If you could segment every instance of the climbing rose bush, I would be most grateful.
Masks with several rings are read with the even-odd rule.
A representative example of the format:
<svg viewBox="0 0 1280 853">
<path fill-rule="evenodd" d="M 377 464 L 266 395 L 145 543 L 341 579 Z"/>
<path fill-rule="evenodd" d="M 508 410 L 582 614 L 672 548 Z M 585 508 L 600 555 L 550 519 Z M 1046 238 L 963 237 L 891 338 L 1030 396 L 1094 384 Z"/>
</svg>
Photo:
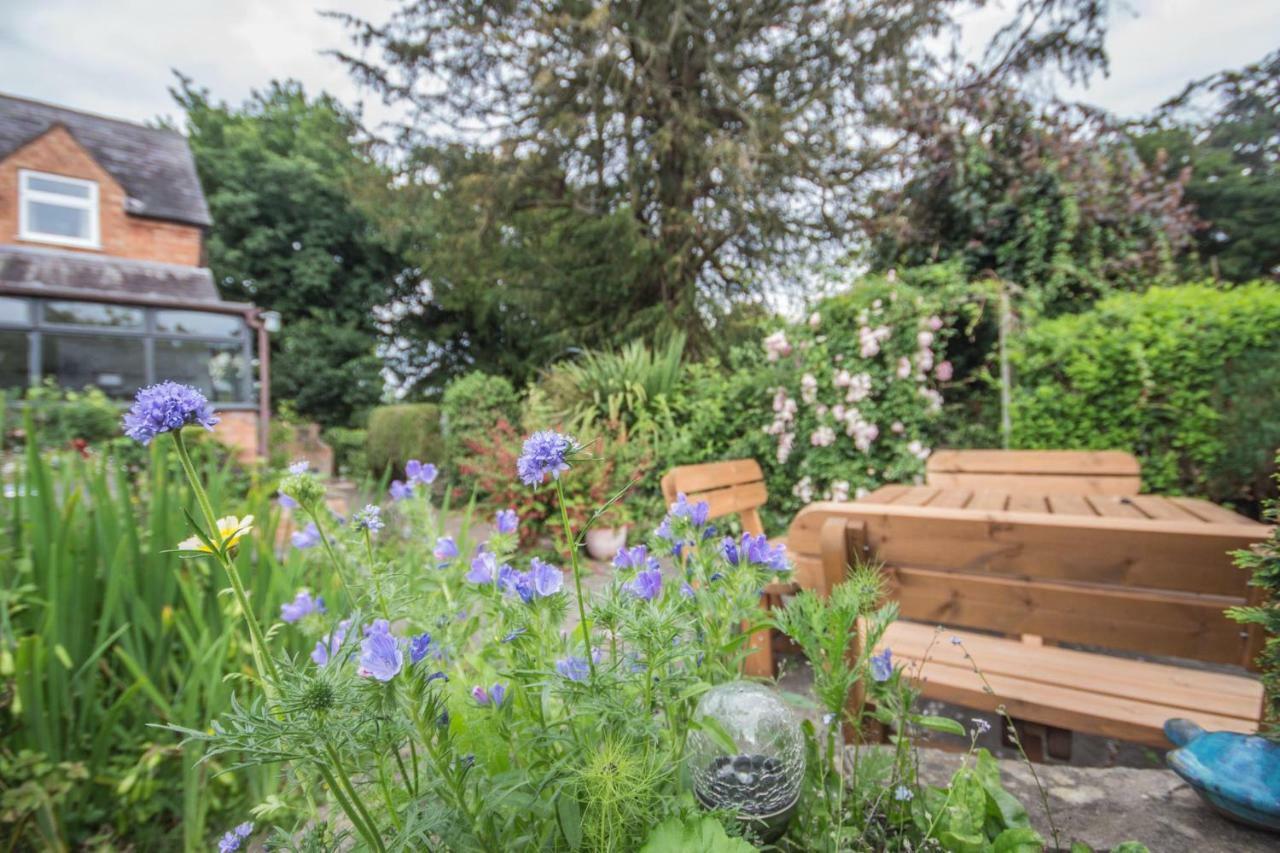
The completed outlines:
<svg viewBox="0 0 1280 853">
<path fill-rule="evenodd" d="M 772 418 L 762 428 L 771 440 L 772 458 L 759 460 L 790 485 L 790 495 L 780 495 L 785 510 L 791 512 L 814 500 L 852 500 L 887 482 L 911 482 L 923 475 L 924 465 L 933 448 L 948 387 L 955 373 L 946 351 L 960 317 L 954 307 L 949 311 L 938 296 L 891 277 L 861 279 L 849 292 L 823 301 L 804 320 L 773 331 L 763 341 L 768 382 L 761 392 Z"/>
</svg>

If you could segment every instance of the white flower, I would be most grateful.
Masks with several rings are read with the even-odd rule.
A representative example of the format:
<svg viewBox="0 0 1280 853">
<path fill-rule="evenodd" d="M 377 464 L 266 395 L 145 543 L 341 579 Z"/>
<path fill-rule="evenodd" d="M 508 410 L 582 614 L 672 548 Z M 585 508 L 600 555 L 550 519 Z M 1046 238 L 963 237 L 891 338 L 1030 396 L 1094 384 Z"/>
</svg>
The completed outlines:
<svg viewBox="0 0 1280 853">
<path fill-rule="evenodd" d="M 905 430 L 904 424 L 900 421 L 894 421 L 891 426 L 891 430 L 894 434 L 901 435 Z"/>
<path fill-rule="evenodd" d="M 842 369 L 833 376 L 833 385 L 837 388 L 844 388 L 848 386 L 852 380 L 851 375 L 847 369 Z"/>
<path fill-rule="evenodd" d="M 921 330 L 917 336 L 917 343 L 920 349 L 926 349 L 930 348 L 933 342 L 934 338 L 933 332 L 926 330 Z"/>
<path fill-rule="evenodd" d="M 855 499 L 859 500 L 865 497 L 871 493 L 867 488 L 863 487 L 858 487 L 855 491 Z"/>
<path fill-rule="evenodd" d="M 943 325 L 943 320 L 939 317 L 935 315 L 928 318 L 927 323 L 929 329 L 935 332 L 941 329 Z"/>
<path fill-rule="evenodd" d="M 918 440 L 913 440 L 907 444 L 907 451 L 922 461 L 928 458 L 931 453 L 931 449 L 925 446 Z"/>
<path fill-rule="evenodd" d="M 848 500 L 850 485 L 846 480 L 838 480 L 831 483 L 829 499 L 833 501 L 843 502 Z"/>
<path fill-rule="evenodd" d="M 896 374 L 897 378 L 901 380 L 907 379 L 910 376 L 912 367 L 910 359 L 904 356 L 899 358 Z"/>
<path fill-rule="evenodd" d="M 818 389 L 818 383 L 816 377 L 809 373 L 805 373 L 801 379 L 801 397 L 804 402 L 811 405 L 816 401 Z"/>
<path fill-rule="evenodd" d="M 792 349 L 791 344 L 787 341 L 784 330 L 779 330 L 764 338 L 763 345 L 767 354 L 767 360 L 773 362 L 791 353 Z"/>
<path fill-rule="evenodd" d="M 842 403 L 837 403 L 830 410 L 833 417 L 838 421 L 844 421 L 846 410 Z"/>
<path fill-rule="evenodd" d="M 871 445 L 879 435 L 879 429 L 876 425 L 863 422 L 856 426 L 853 435 L 854 442 L 855 446 L 860 452 L 865 453 L 869 451 Z"/>
<path fill-rule="evenodd" d="M 871 376 L 867 373 L 863 372 L 854 376 L 850 379 L 846 396 L 846 401 L 852 403 L 860 402 L 865 399 L 870 395 L 872 388 L 872 381 Z"/>
<path fill-rule="evenodd" d="M 828 426 L 821 426 L 812 433 L 810 439 L 811 444 L 816 447 L 824 447 L 829 446 L 834 443 L 836 437 L 833 429 Z"/>
<path fill-rule="evenodd" d="M 794 433 L 787 432 L 780 435 L 777 450 L 777 459 L 780 464 L 785 464 L 791 452 L 795 437 Z"/>
<path fill-rule="evenodd" d="M 859 328 L 860 353 L 863 358 L 871 358 L 879 353 L 882 342 L 891 336 L 891 329 L 886 326 L 881 326 L 874 329 L 864 325 Z"/>
<path fill-rule="evenodd" d="M 935 390 L 924 387 L 919 388 L 920 395 L 925 398 L 928 412 L 935 415 L 941 411 L 944 400 L 942 394 Z"/>
<path fill-rule="evenodd" d="M 806 475 L 797 482 L 793 489 L 793 496 L 797 497 L 804 503 L 811 503 L 813 496 L 813 486 L 810 477 Z"/>
<path fill-rule="evenodd" d="M 928 349 L 922 349 L 917 356 L 917 365 L 919 368 L 921 377 L 933 367 L 934 360 L 934 356 L 932 351 Z"/>
<path fill-rule="evenodd" d="M 819 313 L 815 311 L 809 316 L 808 323 L 811 328 L 816 330 L 821 325 L 821 317 Z"/>
</svg>

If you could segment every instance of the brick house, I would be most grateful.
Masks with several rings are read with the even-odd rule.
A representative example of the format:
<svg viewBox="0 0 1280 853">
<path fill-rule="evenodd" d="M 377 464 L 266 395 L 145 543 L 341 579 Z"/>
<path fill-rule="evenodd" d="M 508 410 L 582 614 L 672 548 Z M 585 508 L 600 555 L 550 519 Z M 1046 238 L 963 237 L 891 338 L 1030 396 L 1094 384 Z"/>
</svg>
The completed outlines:
<svg viewBox="0 0 1280 853">
<path fill-rule="evenodd" d="M 0 388 L 24 388 L 51 378 L 64 387 L 96 386 L 123 404 L 142 386 L 169 378 L 202 388 L 223 419 L 217 430 L 225 441 L 249 452 L 265 453 L 269 388 L 264 314 L 251 304 L 222 301 L 204 261 L 204 235 L 211 222 L 189 147 L 180 134 L 0 94 Z"/>
</svg>

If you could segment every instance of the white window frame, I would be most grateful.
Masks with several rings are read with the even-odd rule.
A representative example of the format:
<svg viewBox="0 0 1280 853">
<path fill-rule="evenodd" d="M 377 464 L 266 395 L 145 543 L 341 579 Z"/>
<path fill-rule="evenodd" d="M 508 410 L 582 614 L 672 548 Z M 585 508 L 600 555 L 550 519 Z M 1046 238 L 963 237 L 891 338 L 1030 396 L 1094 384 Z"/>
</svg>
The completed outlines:
<svg viewBox="0 0 1280 853">
<path fill-rule="evenodd" d="M 94 181 L 24 169 L 19 171 L 19 237 L 23 240 L 85 248 L 100 249 L 99 196 L 98 184 Z M 69 237 L 64 235 L 50 234 L 32 230 L 28 215 L 28 203 L 33 201 L 88 211 L 89 238 Z M 86 187 L 89 191 L 88 198 L 84 199 L 33 189 L 29 186 L 30 177 Z"/>
</svg>

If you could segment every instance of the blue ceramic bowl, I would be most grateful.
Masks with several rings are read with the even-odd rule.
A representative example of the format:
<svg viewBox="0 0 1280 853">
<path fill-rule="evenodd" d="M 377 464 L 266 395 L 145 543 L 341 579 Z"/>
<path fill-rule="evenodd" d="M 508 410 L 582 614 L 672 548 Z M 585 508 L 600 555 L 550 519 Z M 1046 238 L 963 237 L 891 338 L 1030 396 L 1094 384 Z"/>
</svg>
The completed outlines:
<svg viewBox="0 0 1280 853">
<path fill-rule="evenodd" d="M 1164 726 L 1165 735 L 1177 748 L 1165 755 L 1168 765 L 1214 808 L 1231 819 L 1263 829 L 1280 832 L 1280 744 L 1258 736 L 1229 732 L 1207 732 L 1192 721 L 1180 718 L 1167 720 Z"/>
</svg>

